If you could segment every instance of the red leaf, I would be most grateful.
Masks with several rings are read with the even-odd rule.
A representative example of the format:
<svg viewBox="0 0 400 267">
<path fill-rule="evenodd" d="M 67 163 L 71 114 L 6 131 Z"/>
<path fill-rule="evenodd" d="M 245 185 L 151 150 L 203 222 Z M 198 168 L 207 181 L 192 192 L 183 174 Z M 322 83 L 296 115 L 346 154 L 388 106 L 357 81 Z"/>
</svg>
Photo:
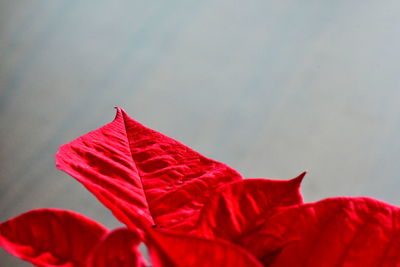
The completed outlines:
<svg viewBox="0 0 400 267">
<path fill-rule="evenodd" d="M 23 214 L 0 224 L 0 246 L 13 255 L 30 262 L 38 266 L 43 266 L 50 267 L 54 266 L 73 267 L 84 267 L 86 258 L 89 253 L 101 238 L 108 231 L 105 227 L 79 214 L 70 211 L 51 209 L 38 209 Z"/>
<path fill-rule="evenodd" d="M 219 237 L 236 243 L 241 236 L 246 236 L 248 232 L 252 232 L 259 227 L 259 223 L 264 219 L 265 215 L 275 207 L 293 205 L 302 203 L 302 197 L 300 191 L 300 184 L 306 173 L 305 171 L 297 177 L 290 180 L 247 179 L 228 184 L 218 189 L 218 192 L 209 198 L 201 212 L 198 226 L 194 233 L 201 236 L 209 238 Z"/>
<path fill-rule="evenodd" d="M 242 179 L 238 173 L 226 165 L 207 158 L 176 141 L 144 126 L 130 118 L 122 109 L 118 108 L 114 121 L 67 144 L 62 146 L 56 156 L 57 167 L 74 177 L 83 184 L 104 204 L 111 209 L 117 218 L 133 229 L 138 225 L 142 229 L 147 226 L 156 224 L 167 228 L 172 226 L 183 229 L 191 222 L 196 220 L 201 209 L 210 192 L 224 183 Z"/>
<path fill-rule="evenodd" d="M 245 250 L 235 245 L 225 241 L 219 240 L 209 240 L 185 235 L 162 231 L 152 230 L 148 231 L 147 245 L 149 249 L 150 255 L 152 261 L 153 267 L 163 267 L 170 266 L 181 267 L 200 266 L 205 267 L 209 266 L 213 267 L 224 266 L 247 267 L 249 266 L 256 267 L 261 267 L 262 265 L 256 258 Z"/>
<path fill-rule="evenodd" d="M 148 266 L 145 260 L 140 253 L 138 246 L 140 242 L 140 238 L 138 234 L 126 228 L 119 228 L 105 235 L 102 240 L 91 253 L 88 259 L 87 264 L 88 267 L 137 267 Z"/>
<path fill-rule="evenodd" d="M 259 258 L 267 266 L 282 267 L 293 266 L 400 266 L 400 208 L 369 198 L 333 198 L 314 203 L 277 209 L 275 213 L 265 218 L 265 223 L 258 231 L 249 235 L 242 241 L 242 245 Z"/>
</svg>

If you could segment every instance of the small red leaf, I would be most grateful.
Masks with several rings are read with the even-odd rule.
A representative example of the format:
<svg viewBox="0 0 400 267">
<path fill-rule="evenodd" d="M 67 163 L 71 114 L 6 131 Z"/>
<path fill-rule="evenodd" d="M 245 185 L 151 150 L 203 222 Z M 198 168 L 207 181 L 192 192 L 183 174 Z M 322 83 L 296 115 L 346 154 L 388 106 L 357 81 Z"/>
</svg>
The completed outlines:
<svg viewBox="0 0 400 267">
<path fill-rule="evenodd" d="M 209 238 L 219 237 L 234 242 L 239 238 L 259 227 L 260 222 L 266 217 L 264 216 L 275 207 L 293 205 L 302 203 L 302 197 L 300 191 L 300 184 L 306 173 L 305 171 L 296 178 L 289 180 L 250 179 L 233 182 L 222 187 L 207 201 L 201 213 L 198 225 L 194 232 L 194 234 Z"/>
<path fill-rule="evenodd" d="M 223 184 L 242 179 L 238 173 L 226 165 L 207 158 L 178 142 L 144 126 L 130 118 L 122 109 L 118 108 L 116 117 L 114 121 L 71 142 L 61 147 L 56 157 L 57 167 L 74 177 L 79 181 L 113 212 L 115 216 L 133 230 L 137 226 L 144 228 L 150 225 L 160 225 L 166 228 L 173 226 L 182 229 L 190 222 L 197 220 L 199 212 L 211 191 Z"/>
<path fill-rule="evenodd" d="M 314 203 L 276 209 L 275 213 L 265 218 L 265 222 L 260 229 L 244 238 L 241 244 L 257 257 L 267 266 L 281 267 L 292 266 L 395 266 L 400 266 L 400 208 L 369 198 L 333 198 Z"/>
<path fill-rule="evenodd" d="M 149 249 L 150 255 L 152 261 L 153 267 L 164 267 L 168 266 L 183 267 L 200 266 L 205 267 L 209 266 L 212 267 L 225 266 L 246 267 L 250 266 L 255 267 L 261 267 L 262 265 L 254 256 L 238 246 L 222 240 L 210 240 L 169 232 L 157 230 L 149 230 L 148 232 L 147 245 Z"/>
<path fill-rule="evenodd" d="M 140 238 L 138 234 L 126 228 L 119 228 L 105 235 L 102 240 L 95 248 L 90 255 L 87 262 L 87 267 L 139 267 L 148 266 L 145 260 L 140 253 L 138 246 L 140 242 Z"/>
<path fill-rule="evenodd" d="M 25 213 L 0 224 L 0 246 L 13 255 L 22 259 L 30 262 L 38 266 L 51 267 L 55 266 L 72 267 L 84 267 L 87 256 L 101 238 L 108 231 L 105 227 L 79 214 L 70 211 L 51 209 L 39 209 Z"/>
</svg>

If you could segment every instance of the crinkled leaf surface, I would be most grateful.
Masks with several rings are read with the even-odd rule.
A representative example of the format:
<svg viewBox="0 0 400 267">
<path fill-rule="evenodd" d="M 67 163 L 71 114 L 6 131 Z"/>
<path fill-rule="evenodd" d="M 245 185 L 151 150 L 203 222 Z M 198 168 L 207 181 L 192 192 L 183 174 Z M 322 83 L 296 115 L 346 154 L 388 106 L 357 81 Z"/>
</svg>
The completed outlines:
<svg viewBox="0 0 400 267">
<path fill-rule="evenodd" d="M 267 216 L 264 223 L 257 232 L 249 235 L 242 241 L 242 245 L 257 257 L 267 266 L 279 267 L 296 266 L 400 266 L 400 208 L 369 198 L 333 198 L 314 203 L 277 209 L 271 216 Z"/>
<path fill-rule="evenodd" d="M 222 240 L 208 240 L 192 236 L 157 230 L 148 230 L 147 246 L 148 246 L 153 267 L 165 267 L 169 266 L 184 267 L 198 266 L 207 267 L 231 266 L 240 267 L 261 267 L 262 265 L 254 256 L 238 246 Z"/>
<path fill-rule="evenodd" d="M 39 209 L 27 212 L 0 224 L 0 245 L 7 251 L 15 256 L 30 262 L 38 266 L 49 267 L 61 266 L 64 267 L 86 267 L 85 262 L 89 253 L 101 238 L 108 230 L 101 225 L 79 214 L 65 210 L 49 209 Z"/>
<path fill-rule="evenodd" d="M 91 253 L 87 261 L 87 267 L 143 267 L 148 265 L 138 249 L 140 238 L 138 234 L 126 228 L 120 228 L 108 233 L 107 233 Z"/>
<path fill-rule="evenodd" d="M 209 238 L 219 237 L 234 242 L 258 228 L 260 223 L 263 223 L 266 214 L 275 207 L 293 205 L 302 203 L 302 197 L 300 191 L 300 184 L 306 173 L 305 171 L 297 177 L 290 180 L 249 179 L 233 182 L 218 189 L 216 193 L 210 197 L 202 210 L 197 228 L 194 230 L 194 234 Z"/>
<path fill-rule="evenodd" d="M 58 152 L 56 158 L 57 167 L 74 177 L 96 196 L 101 202 L 111 209 L 116 217 L 133 229 L 138 225 L 141 229 L 149 225 L 156 225 L 168 228 L 184 229 L 193 222 L 197 220 L 199 212 L 211 191 L 225 183 L 242 179 L 238 173 L 226 165 L 207 158 L 189 148 L 175 140 L 148 128 L 133 120 L 122 109 L 118 108 L 114 121 L 75 140 L 62 146 Z"/>
</svg>

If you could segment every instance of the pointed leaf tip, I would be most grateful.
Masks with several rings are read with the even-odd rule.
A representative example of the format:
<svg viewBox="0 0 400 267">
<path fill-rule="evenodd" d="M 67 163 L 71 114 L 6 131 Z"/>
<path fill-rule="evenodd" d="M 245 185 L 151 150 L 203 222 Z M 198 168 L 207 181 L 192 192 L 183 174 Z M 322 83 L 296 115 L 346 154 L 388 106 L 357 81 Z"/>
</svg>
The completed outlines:
<svg viewBox="0 0 400 267">
<path fill-rule="evenodd" d="M 56 163 L 57 167 L 77 179 L 105 205 L 110 208 L 116 217 L 122 222 L 133 229 L 138 225 L 142 228 L 155 224 L 160 225 L 166 228 L 173 227 L 183 229 L 197 218 L 204 203 L 213 190 L 226 183 L 242 179 L 236 171 L 224 164 L 205 157 L 179 142 L 162 134 L 144 126 L 129 117 L 122 108 L 116 107 L 117 111 L 115 119 L 110 123 L 100 128 L 82 136 L 71 142 L 62 146 L 56 155 Z"/>
<path fill-rule="evenodd" d="M 301 184 L 305 177 L 308 173 L 308 170 L 306 170 L 304 171 L 296 177 L 291 180 L 294 181 L 300 184 Z"/>
<path fill-rule="evenodd" d="M 208 199 L 200 215 L 197 228 L 193 230 L 194 234 L 208 238 L 222 238 L 236 243 L 240 242 L 241 237 L 252 231 L 259 226 L 259 222 L 264 218 L 265 214 L 269 212 L 274 208 L 299 204 L 303 202 L 300 190 L 300 184 L 301 180 L 304 176 L 304 172 L 295 178 L 290 180 L 251 179 L 249 179 L 230 183 L 222 187 L 213 195 Z"/>
<path fill-rule="evenodd" d="M 117 117 L 121 116 L 121 114 L 125 111 L 120 107 L 116 106 L 114 107 L 116 110 L 115 119 L 117 119 Z"/>
</svg>

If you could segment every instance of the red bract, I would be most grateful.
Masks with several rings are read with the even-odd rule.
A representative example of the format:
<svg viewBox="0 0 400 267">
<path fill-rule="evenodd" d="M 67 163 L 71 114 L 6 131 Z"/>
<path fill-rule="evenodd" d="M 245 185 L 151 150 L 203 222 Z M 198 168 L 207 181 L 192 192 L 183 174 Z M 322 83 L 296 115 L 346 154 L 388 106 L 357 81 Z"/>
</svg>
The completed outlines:
<svg viewBox="0 0 400 267">
<path fill-rule="evenodd" d="M 203 209 L 197 226 L 192 233 L 209 238 L 219 237 L 236 243 L 242 237 L 258 228 L 260 223 L 264 218 L 274 207 L 294 205 L 302 203 L 302 197 L 300 191 L 300 184 L 306 173 L 305 171 L 297 177 L 291 180 L 285 181 L 262 179 L 248 179 L 230 183 L 218 189 L 206 203 Z"/>
<path fill-rule="evenodd" d="M 117 114 L 114 121 L 71 142 L 61 147 L 56 156 L 56 163 L 58 168 L 66 172 L 77 179 L 114 213 L 116 217 L 128 226 L 134 229 L 138 226 L 142 228 L 153 225 L 161 226 L 165 228 L 173 227 L 177 229 L 184 229 L 195 221 L 205 201 L 213 190 L 225 183 L 241 179 L 241 175 L 226 165 L 207 158 L 187 147 L 177 141 L 148 128 L 133 120 L 121 109 L 117 107 Z"/>
<path fill-rule="evenodd" d="M 129 267 L 133 266 L 142 267 L 147 266 L 146 261 L 140 253 L 139 248 L 140 238 L 138 234 L 125 228 L 119 228 L 103 236 L 103 238 L 92 251 L 87 259 L 86 264 L 87 267 Z"/>
<path fill-rule="evenodd" d="M 38 209 L 23 214 L 1 224 L 0 225 L 0 245 L 11 254 L 25 260 L 29 261 L 38 266 L 84 267 L 87 257 L 91 251 L 108 231 L 105 227 L 79 214 L 70 211 L 51 209 Z"/>
<path fill-rule="evenodd" d="M 143 267 L 146 263 L 138 249 L 139 242 L 143 242 L 148 246 L 153 267 L 172 266 L 394 266 L 400 266 L 400 208 L 368 198 L 333 198 L 314 203 L 303 204 L 300 192 L 300 184 L 305 172 L 292 180 L 282 181 L 263 179 L 242 179 L 238 173 L 226 165 L 207 158 L 176 141 L 144 126 L 130 118 L 122 109 L 118 108 L 114 121 L 61 147 L 56 158 L 57 167 L 74 177 L 98 198 L 122 222 L 128 227 L 111 231 L 83 216 L 73 212 L 50 209 L 34 210 L 0 224 L 0 245 L 10 253 L 38 266 L 49 267 L 113 267 Z"/>
<path fill-rule="evenodd" d="M 238 246 L 222 240 L 209 240 L 190 236 L 183 234 L 178 234 L 164 231 L 148 230 L 148 245 L 152 262 L 154 267 L 173 266 L 179 267 L 194 266 L 210 267 L 217 266 L 226 266 L 245 267 L 249 266 L 256 267 L 261 267 L 262 265 L 254 256 Z"/>
<path fill-rule="evenodd" d="M 248 235 L 241 244 L 260 259 L 267 266 L 281 267 L 288 266 L 394 266 L 400 266 L 400 208 L 369 198 L 333 198 L 314 203 L 282 208 L 278 208 L 272 213 L 266 216 L 262 225 L 258 230 Z"/>
</svg>

